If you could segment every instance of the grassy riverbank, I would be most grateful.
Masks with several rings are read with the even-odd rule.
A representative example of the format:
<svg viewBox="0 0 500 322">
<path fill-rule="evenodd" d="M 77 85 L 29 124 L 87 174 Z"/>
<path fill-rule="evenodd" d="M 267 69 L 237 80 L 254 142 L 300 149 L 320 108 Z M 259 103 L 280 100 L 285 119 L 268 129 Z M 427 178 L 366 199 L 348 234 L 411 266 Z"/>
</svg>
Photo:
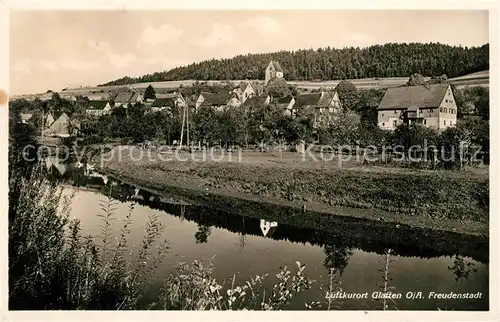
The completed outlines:
<svg viewBox="0 0 500 322">
<path fill-rule="evenodd" d="M 328 164 L 318 161 L 309 160 L 304 163 L 291 153 L 287 153 L 275 155 L 266 153 L 251 153 L 242 155 L 239 160 L 233 155 L 233 163 L 226 159 L 218 162 L 210 161 L 162 161 L 153 151 L 151 157 L 138 158 L 139 151 L 126 148 L 120 151 L 121 156 L 115 151 L 103 165 L 103 169 L 159 188 L 176 187 L 217 195 L 246 198 L 268 202 L 294 205 L 321 212 L 349 215 L 372 219 L 392 221 L 427 228 L 437 227 L 448 230 L 487 234 L 489 217 L 489 187 L 488 173 L 486 169 L 473 169 L 459 172 L 445 171 L 430 171 L 375 167 L 361 167 L 354 161 L 347 162 L 345 168 L 332 161 Z M 358 208 L 350 212 L 349 208 Z"/>
</svg>

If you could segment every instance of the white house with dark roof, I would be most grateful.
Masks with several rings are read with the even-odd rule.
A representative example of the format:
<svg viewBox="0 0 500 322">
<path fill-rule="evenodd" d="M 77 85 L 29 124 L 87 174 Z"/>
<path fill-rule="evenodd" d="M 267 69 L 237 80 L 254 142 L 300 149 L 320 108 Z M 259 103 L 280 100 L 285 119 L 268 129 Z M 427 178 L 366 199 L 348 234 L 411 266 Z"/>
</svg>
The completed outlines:
<svg viewBox="0 0 500 322">
<path fill-rule="evenodd" d="M 278 78 L 283 78 L 283 71 L 279 63 L 279 62 L 271 60 L 265 71 L 265 83 L 267 84 L 271 79 Z"/>
<path fill-rule="evenodd" d="M 302 94 L 298 96 L 292 108 L 292 115 L 295 115 L 299 110 L 305 114 L 315 114 L 315 115 L 326 112 L 331 113 L 337 113 L 341 111 L 342 105 L 337 92 L 335 91 L 324 91 L 317 93 L 312 93 Z"/>
<path fill-rule="evenodd" d="M 202 92 L 198 97 L 196 101 L 196 110 L 203 106 L 209 106 L 217 111 L 221 111 L 225 108 L 232 97 L 233 93 L 225 92 L 218 93 Z"/>
<path fill-rule="evenodd" d="M 87 115 L 100 116 L 107 114 L 109 114 L 111 110 L 111 107 L 109 102 L 104 100 L 91 100 L 93 101 L 89 101 L 89 105 L 87 109 L 86 108 L 86 113 Z"/>
<path fill-rule="evenodd" d="M 292 96 L 285 96 L 287 97 L 282 97 L 274 99 L 273 104 L 274 104 L 279 108 L 283 110 L 284 114 L 289 115 L 293 115 L 292 111 L 296 101 L 294 97 Z"/>
<path fill-rule="evenodd" d="M 71 121 L 66 113 L 62 113 L 60 117 L 51 124 L 47 130 L 47 134 L 51 136 L 66 137 L 77 135 L 80 128 L 80 123 L 76 120 Z"/>
<path fill-rule="evenodd" d="M 404 123 L 411 124 L 416 123 L 442 130 L 448 127 L 456 125 L 457 117 L 457 107 L 451 86 L 450 84 L 435 84 L 431 85 L 407 86 L 387 89 L 387 90 L 378 107 L 378 125 L 381 129 L 388 130 L 393 130 L 400 124 Z"/>
<path fill-rule="evenodd" d="M 243 87 L 241 96 L 240 101 L 241 99 L 241 103 L 243 103 L 249 98 L 256 95 L 257 94 L 253 87 L 250 83 L 246 83 Z"/>
<path fill-rule="evenodd" d="M 121 92 L 114 98 L 115 107 L 121 107 L 126 108 L 131 105 L 137 103 L 143 103 L 144 99 L 142 95 L 138 92 L 130 92 L 126 91 L 128 92 Z"/>
<path fill-rule="evenodd" d="M 270 102 L 270 96 L 266 94 L 262 94 L 258 96 L 253 96 L 245 101 L 241 106 L 243 108 L 251 110 L 252 109 L 269 106 Z"/>
<path fill-rule="evenodd" d="M 175 107 L 179 107 L 184 108 L 187 104 L 187 103 L 183 96 L 179 93 L 172 93 L 168 94 L 165 94 L 157 95 L 158 97 L 154 101 L 151 106 L 152 113 L 153 112 L 154 112 L 166 110 L 170 110 Z"/>
</svg>

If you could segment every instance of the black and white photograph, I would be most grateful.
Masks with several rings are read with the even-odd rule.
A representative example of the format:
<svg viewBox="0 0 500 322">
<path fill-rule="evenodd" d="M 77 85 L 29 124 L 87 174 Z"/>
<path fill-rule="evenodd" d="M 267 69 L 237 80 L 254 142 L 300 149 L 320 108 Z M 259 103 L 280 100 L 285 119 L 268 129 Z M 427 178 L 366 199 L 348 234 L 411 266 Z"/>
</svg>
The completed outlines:
<svg viewBox="0 0 500 322">
<path fill-rule="evenodd" d="M 490 226 L 495 214 L 490 205 L 490 101 L 498 102 L 496 88 L 490 88 L 490 58 L 497 62 L 498 39 L 491 38 L 491 9 L 456 9 L 451 5 L 443 9 L 220 9 L 125 9 L 125 5 L 103 9 L 10 9 L 8 27 L 8 88 L 3 89 L 8 122 L 5 131 L 6 178 L 5 215 L 5 299 L 9 311 L 57 310 L 158 311 L 452 311 L 497 312 L 491 274 L 498 274 L 497 259 L 490 258 L 490 238 L 499 228 Z"/>
</svg>

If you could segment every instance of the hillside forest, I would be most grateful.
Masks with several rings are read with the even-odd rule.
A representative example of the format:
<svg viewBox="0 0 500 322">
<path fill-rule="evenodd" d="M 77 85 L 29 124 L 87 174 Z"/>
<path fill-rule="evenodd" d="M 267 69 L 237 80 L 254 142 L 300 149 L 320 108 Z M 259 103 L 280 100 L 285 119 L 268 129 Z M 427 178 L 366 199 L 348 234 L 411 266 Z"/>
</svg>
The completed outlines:
<svg viewBox="0 0 500 322">
<path fill-rule="evenodd" d="M 282 51 L 270 53 L 239 55 L 228 59 L 212 59 L 135 78 L 131 77 L 124 77 L 99 86 L 120 85 L 147 82 L 190 80 L 227 80 L 264 79 L 265 70 L 271 59 L 279 62 L 284 72 L 284 79 L 292 81 L 316 81 L 370 78 L 403 77 L 416 73 L 428 76 L 445 74 L 450 78 L 489 69 L 489 43 L 479 47 L 469 47 L 453 46 L 436 43 L 390 43 L 383 45 L 377 45 L 364 48 L 347 48 L 339 49 L 333 48 L 305 49 L 294 51 Z"/>
</svg>

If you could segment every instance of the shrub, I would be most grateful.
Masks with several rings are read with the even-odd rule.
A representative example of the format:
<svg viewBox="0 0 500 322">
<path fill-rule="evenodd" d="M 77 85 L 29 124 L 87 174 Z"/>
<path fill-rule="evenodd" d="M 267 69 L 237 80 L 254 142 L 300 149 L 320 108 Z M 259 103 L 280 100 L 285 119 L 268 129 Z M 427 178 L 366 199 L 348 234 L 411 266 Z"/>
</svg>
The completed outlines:
<svg viewBox="0 0 500 322">
<path fill-rule="evenodd" d="M 133 309 L 142 295 L 148 274 L 155 266 L 166 250 L 166 242 L 159 243 L 159 251 L 155 258 L 151 258 L 151 249 L 161 234 L 162 228 L 156 217 L 150 217 L 142 244 L 135 257 L 135 261 L 125 261 L 126 237 L 130 231 L 126 229 L 130 223 L 131 208 L 123 224 L 120 237 L 115 243 L 111 243 L 109 231 L 113 220 L 113 202 L 110 198 L 102 205 L 103 213 L 102 217 L 103 227 L 100 246 L 92 236 L 81 236 L 79 221 L 70 219 L 69 212 L 72 195 L 65 194 L 61 188 L 32 173 L 31 177 L 21 178 L 12 183 L 12 190 L 16 195 L 9 193 L 9 202 L 11 206 L 9 212 L 9 309 Z"/>
</svg>

